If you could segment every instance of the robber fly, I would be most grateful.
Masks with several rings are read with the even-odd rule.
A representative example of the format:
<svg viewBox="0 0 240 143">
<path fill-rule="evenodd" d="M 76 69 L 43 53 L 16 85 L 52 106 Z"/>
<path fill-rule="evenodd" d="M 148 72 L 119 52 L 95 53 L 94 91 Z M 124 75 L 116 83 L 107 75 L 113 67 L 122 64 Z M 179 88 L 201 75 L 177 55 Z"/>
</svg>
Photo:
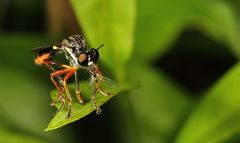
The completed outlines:
<svg viewBox="0 0 240 143">
<path fill-rule="evenodd" d="M 92 92 L 91 98 L 92 102 L 97 114 L 101 113 L 101 109 L 97 106 L 95 97 L 98 90 L 102 95 L 107 96 L 111 96 L 112 94 L 105 91 L 104 85 L 111 86 L 114 88 L 116 87 L 113 81 L 103 76 L 102 75 L 98 67 L 97 62 L 99 58 L 99 54 L 98 50 L 104 45 L 102 45 L 97 48 L 92 48 L 88 49 L 87 46 L 86 41 L 83 36 L 79 35 L 74 35 L 64 39 L 60 42 L 58 42 L 52 45 L 34 49 L 31 51 L 35 53 L 35 58 L 34 60 L 37 65 L 43 65 L 47 67 L 51 72 L 50 78 L 57 89 L 59 94 L 58 101 L 61 101 L 61 105 L 57 111 L 58 112 L 62 110 L 65 104 L 65 97 L 68 102 L 68 113 L 66 118 L 69 118 L 71 116 L 72 104 L 72 99 L 69 91 L 67 86 L 67 82 L 70 77 L 74 74 L 75 82 L 75 90 L 78 101 L 82 104 L 84 103 L 83 98 L 80 93 L 80 89 L 78 77 L 78 69 L 82 69 L 88 72 L 90 76 L 90 84 Z M 64 54 L 66 58 L 69 62 L 69 65 L 59 63 L 53 59 L 59 54 Z M 64 90 L 66 94 L 66 98 L 63 94 Z M 57 65 L 58 69 L 55 68 Z"/>
</svg>

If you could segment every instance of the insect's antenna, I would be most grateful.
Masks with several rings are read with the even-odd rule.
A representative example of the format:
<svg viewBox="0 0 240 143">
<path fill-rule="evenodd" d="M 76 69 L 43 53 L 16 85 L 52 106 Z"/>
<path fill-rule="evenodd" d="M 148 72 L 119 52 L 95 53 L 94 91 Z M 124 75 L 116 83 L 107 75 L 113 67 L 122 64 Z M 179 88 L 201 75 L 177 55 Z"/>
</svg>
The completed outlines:
<svg viewBox="0 0 240 143">
<path fill-rule="evenodd" d="M 104 44 L 100 45 L 97 49 L 98 50 L 104 46 Z"/>
</svg>

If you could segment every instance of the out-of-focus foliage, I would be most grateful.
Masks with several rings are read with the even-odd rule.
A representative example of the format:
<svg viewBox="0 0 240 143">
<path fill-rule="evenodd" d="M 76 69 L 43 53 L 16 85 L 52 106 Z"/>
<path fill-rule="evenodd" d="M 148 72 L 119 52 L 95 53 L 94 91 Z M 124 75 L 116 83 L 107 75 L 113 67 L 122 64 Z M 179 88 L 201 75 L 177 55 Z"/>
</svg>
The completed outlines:
<svg viewBox="0 0 240 143">
<path fill-rule="evenodd" d="M 135 50 L 139 56 L 145 59 L 149 59 L 163 55 L 170 46 L 169 45 L 173 44 L 180 32 L 185 28 L 190 26 L 191 27 L 197 28 L 208 35 L 218 40 L 223 43 L 228 44 L 234 49 L 238 52 L 239 50 L 239 39 L 238 41 L 239 28 L 236 22 L 236 14 L 231 8 L 229 4 L 223 1 L 217 1 L 199 0 L 195 1 L 187 0 L 180 1 L 176 0 L 168 0 L 170 1 L 158 0 L 159 1 L 153 0 L 147 1 L 143 0 L 139 0 L 138 5 L 138 17 L 136 25 L 136 41 L 135 39 L 136 46 Z"/>
<path fill-rule="evenodd" d="M 222 142 L 222 141 L 232 137 L 235 134 L 240 131 L 240 126 L 239 117 L 240 106 L 239 102 L 240 98 L 239 94 L 240 92 L 239 83 L 240 85 L 240 66 L 238 63 L 235 67 L 225 74 L 225 76 L 219 80 L 217 84 L 207 93 L 203 99 L 199 104 L 194 111 L 192 115 L 188 120 L 185 126 L 180 133 L 177 143 L 182 143 L 203 142 Z M 191 134 L 191 136 L 188 135 Z"/>
<path fill-rule="evenodd" d="M 44 142 L 39 139 L 43 138 L 47 138 L 53 141 L 60 142 L 64 142 L 68 139 L 67 135 L 62 139 L 60 131 L 53 134 L 47 134 L 43 132 L 44 129 L 48 122 L 51 117 L 51 113 L 49 109 L 50 98 L 45 98 L 48 97 L 50 88 L 44 85 L 47 84 L 38 75 L 42 72 L 38 70 L 43 67 L 35 67 L 35 66 L 32 60 L 33 56 L 30 52 L 31 48 L 36 46 L 40 44 L 39 39 L 44 39 L 44 36 L 37 36 L 33 35 L 29 36 L 25 35 L 6 35 L 0 35 L 0 46 L 5 48 L 0 48 L 1 58 L 0 64 L 1 64 L 0 76 L 1 80 L 0 85 L 1 94 L 0 107 L 1 115 L 0 122 L 1 122 L 0 126 L 1 130 L 0 141 L 3 142 L 9 139 L 9 142 L 20 142 L 25 139 L 30 142 Z M 17 135 L 16 131 L 12 133 L 12 129 L 23 131 L 22 135 Z M 34 140 L 34 138 L 38 136 L 42 138 Z M 12 137 L 10 140 L 10 135 Z M 48 76 L 46 73 L 46 77 Z"/>
<path fill-rule="evenodd" d="M 209 37 L 215 39 L 221 43 L 229 46 L 237 56 L 239 53 L 240 43 L 238 39 L 239 34 L 239 30 L 237 22 L 237 15 L 228 3 L 224 1 L 192 1 L 188 0 L 182 1 L 173 0 L 167 1 L 160 1 L 152 0 L 148 1 L 140 0 L 133 4 L 131 0 L 124 3 L 118 3 L 119 7 L 130 6 L 134 9 L 137 7 L 135 32 L 134 39 L 135 43 L 132 58 L 133 63 L 129 65 L 133 70 L 128 69 L 124 75 L 129 74 L 132 79 L 138 81 L 140 85 L 139 89 L 133 90 L 128 100 L 132 111 L 135 124 L 133 131 L 137 132 L 135 137 L 135 141 L 150 142 L 159 142 L 175 141 L 172 138 L 182 123 L 182 121 L 193 107 L 191 99 L 187 99 L 188 93 L 183 91 L 178 85 L 171 84 L 170 79 L 166 79 L 164 74 L 160 72 L 156 74 L 152 71 L 151 67 L 147 66 L 147 60 L 155 59 L 163 56 L 185 27 L 195 27 Z M 122 17 L 121 13 L 109 12 L 108 7 L 114 7 L 118 1 L 101 1 L 91 0 L 85 3 L 77 0 L 72 0 L 72 4 L 75 8 L 79 23 L 82 23 L 82 27 L 87 37 L 91 37 L 103 29 L 104 26 L 112 27 L 121 27 L 126 25 L 119 26 L 119 24 L 130 23 L 132 19 L 125 19 L 117 24 L 112 21 L 115 18 Z M 123 54 L 122 52 L 114 53 L 116 45 L 119 50 L 127 48 L 117 43 L 128 43 L 128 40 L 124 41 L 120 38 L 113 40 L 110 38 L 111 43 L 106 46 L 114 45 L 109 50 L 115 54 L 114 56 L 119 57 Z M 106 30 L 102 34 L 106 37 L 118 37 L 119 35 Z M 113 70 L 118 69 L 118 61 L 111 60 L 114 66 Z M 91 38 L 90 43 L 99 43 L 99 37 L 95 38 Z M 214 108 L 217 103 L 212 102 L 205 110 L 212 107 Z M 124 37 L 127 32 L 132 33 L 127 27 L 121 37 Z M 200 142 L 204 140 L 204 136 L 193 141 L 194 142 Z M 106 63 L 111 59 L 110 56 L 102 59 Z M 228 138 L 219 137 L 219 142 Z M 128 113 L 125 118 L 133 118 Z M 221 122 L 219 126 L 224 127 L 224 123 Z M 206 111 L 206 118 L 210 118 L 207 113 Z M 129 12 L 129 18 L 133 14 Z M 112 25 L 108 26 L 110 20 Z M 127 128 L 133 125 L 126 125 Z M 205 117 L 203 113 L 199 115 Z M 191 137 L 189 133 L 185 135 Z M 124 67 L 129 66 L 125 63 Z M 235 94 L 240 93 L 236 91 Z M 218 108 L 220 113 L 222 111 Z M 198 124 L 196 120 L 194 123 Z M 227 92 L 225 96 L 229 94 Z"/>
<path fill-rule="evenodd" d="M 48 142 L 41 139 L 37 138 L 36 138 L 29 136 L 19 134 L 12 132 L 8 132 L 10 131 L 0 129 L 0 141 L 6 143 L 18 143 L 22 142 L 27 143 L 46 143 Z"/>
<path fill-rule="evenodd" d="M 172 49 L 184 30 L 193 29 L 202 33 L 206 38 L 210 39 L 223 46 L 218 49 L 229 51 L 238 58 L 240 54 L 240 16 L 239 12 L 240 4 L 238 0 L 225 1 L 211 0 L 147 0 L 70 0 L 73 10 L 84 35 L 89 43 L 90 47 L 97 47 L 102 44 L 106 44 L 100 51 L 100 58 L 105 76 L 113 74 L 115 80 L 123 86 L 135 84 L 131 90 L 115 97 L 102 108 L 108 109 L 103 116 L 90 118 L 96 114 L 90 114 L 76 123 L 72 123 L 53 132 L 43 132 L 54 111 L 49 108 L 50 101 L 49 91 L 54 88 L 48 77 L 47 69 L 35 66 L 33 62 L 33 56 L 30 52 L 31 48 L 54 42 L 54 40 L 42 34 L 25 33 L 21 32 L 17 34 L 7 33 L 8 28 L 0 33 L 0 89 L 1 93 L 0 108 L 0 142 L 24 142 L 28 143 L 55 142 L 67 142 L 86 141 L 92 140 L 99 141 L 97 135 L 120 142 L 162 142 L 191 143 L 240 141 L 236 136 L 240 133 L 239 126 L 239 118 L 240 112 L 238 104 L 240 92 L 238 88 L 239 76 L 239 64 L 235 65 L 212 85 L 200 93 L 190 92 L 182 82 L 177 80 L 161 67 L 157 69 L 154 62 L 163 59 Z M 13 0 L 14 4 L 3 2 L 10 7 L 14 13 L 7 14 L 7 10 L 0 14 L 0 26 L 5 28 L 9 25 L 22 26 L 24 30 L 30 27 L 41 27 L 42 23 L 35 21 L 21 19 L 23 15 L 34 17 L 28 9 L 35 10 L 41 1 L 35 2 L 30 0 L 32 4 L 22 3 L 18 0 Z M 220 54 L 217 47 L 215 52 L 210 48 L 202 53 Z M 3 20 L 6 16 L 10 17 L 10 24 Z M 83 108 L 79 106 L 73 107 L 80 112 Z M 185 39 L 185 43 L 195 43 L 189 39 Z M 101 131 L 107 128 L 112 130 L 106 133 Z M 191 51 L 204 49 L 192 47 Z M 202 55 L 201 60 L 206 60 L 207 55 Z M 23 6 L 23 13 L 16 9 Z M 18 18 L 11 20 L 11 18 L 21 14 Z M 190 52 L 183 48 L 187 56 Z M 178 67 L 185 68 L 184 63 Z M 52 120 L 57 121 L 57 116 Z M 53 9 L 61 9 L 59 6 Z M 101 95 L 97 97 L 103 99 Z M 86 127 L 82 129 L 85 123 Z"/>
<path fill-rule="evenodd" d="M 129 100 L 132 105 L 133 111 L 134 109 L 134 114 L 137 120 L 136 126 L 138 130 L 139 134 L 139 138 L 144 142 L 156 142 L 154 141 L 168 142 L 173 132 L 174 133 L 181 123 L 182 119 L 186 117 L 187 114 L 191 108 L 191 101 L 187 96 L 189 93 L 177 85 L 162 72 L 158 72 L 154 71 L 151 67 L 146 67 L 142 65 L 138 65 L 136 64 L 132 70 L 131 74 L 133 79 L 138 79 L 139 77 L 139 82 L 142 88 L 137 89 L 132 92 Z"/>
<path fill-rule="evenodd" d="M 117 77 L 122 75 L 124 71 L 123 67 L 130 59 L 133 47 L 134 39 L 135 22 L 136 16 L 136 0 L 108 0 L 102 1 L 96 0 L 82 1 L 72 0 L 72 5 L 79 20 L 81 19 L 80 23 L 82 24 L 84 33 L 86 33 L 86 36 L 89 41 L 92 47 L 96 47 L 102 43 L 106 44 L 105 45 L 105 49 L 101 51 L 101 59 L 112 69 L 113 69 L 118 76 Z"/>
</svg>

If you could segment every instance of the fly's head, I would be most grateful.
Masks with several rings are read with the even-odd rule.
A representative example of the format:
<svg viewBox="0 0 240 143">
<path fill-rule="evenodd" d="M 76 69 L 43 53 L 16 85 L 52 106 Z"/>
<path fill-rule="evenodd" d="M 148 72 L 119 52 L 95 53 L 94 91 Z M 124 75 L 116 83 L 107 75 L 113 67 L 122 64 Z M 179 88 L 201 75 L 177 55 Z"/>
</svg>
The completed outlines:
<svg viewBox="0 0 240 143">
<path fill-rule="evenodd" d="M 90 67 L 88 66 L 94 65 L 96 64 L 99 58 L 99 52 L 98 50 L 104 45 L 99 46 L 99 47 L 95 49 L 96 48 L 93 48 L 80 52 L 77 57 L 78 57 L 78 61 L 81 66 Z"/>
<path fill-rule="evenodd" d="M 90 48 L 92 49 L 90 49 L 86 52 L 88 52 L 88 58 L 89 62 L 97 63 L 97 62 L 99 58 L 99 54 L 98 49 Z"/>
<path fill-rule="evenodd" d="M 90 49 L 86 51 L 87 59 L 87 64 L 88 62 L 87 67 L 89 72 L 91 76 L 91 77 L 96 78 L 98 73 L 98 69 L 97 62 L 99 58 L 99 54 L 98 49 L 90 48 L 92 49 Z"/>
</svg>

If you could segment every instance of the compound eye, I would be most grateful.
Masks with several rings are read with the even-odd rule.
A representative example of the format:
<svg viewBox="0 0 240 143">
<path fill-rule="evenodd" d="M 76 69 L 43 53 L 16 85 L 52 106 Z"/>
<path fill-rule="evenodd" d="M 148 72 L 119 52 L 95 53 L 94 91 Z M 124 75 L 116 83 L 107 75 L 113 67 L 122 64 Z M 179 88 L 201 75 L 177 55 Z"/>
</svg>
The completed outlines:
<svg viewBox="0 0 240 143">
<path fill-rule="evenodd" d="M 80 63 L 84 63 L 87 62 L 87 55 L 85 53 L 81 53 L 79 56 L 79 59 L 78 59 Z"/>
<path fill-rule="evenodd" d="M 93 62 L 97 62 L 99 57 L 99 52 L 95 49 L 91 49 L 90 55 L 91 53 L 91 59 Z"/>
</svg>

